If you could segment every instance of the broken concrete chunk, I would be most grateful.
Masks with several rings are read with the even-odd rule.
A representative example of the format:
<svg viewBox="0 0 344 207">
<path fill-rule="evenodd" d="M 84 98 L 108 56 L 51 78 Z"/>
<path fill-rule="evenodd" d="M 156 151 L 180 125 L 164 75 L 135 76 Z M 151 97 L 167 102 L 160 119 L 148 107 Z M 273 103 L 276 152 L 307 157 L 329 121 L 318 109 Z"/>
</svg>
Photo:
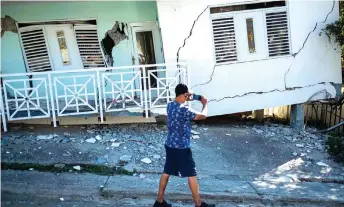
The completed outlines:
<svg viewBox="0 0 344 207">
<path fill-rule="evenodd" d="M 71 134 L 67 132 L 66 133 L 65 131 L 64 136 L 69 138 L 70 136 L 71 138 Z"/>
<path fill-rule="evenodd" d="M 139 176 L 142 180 L 143 178 L 144 180 L 145 176 L 144 174 L 140 174 Z"/>
<path fill-rule="evenodd" d="M 95 132 L 94 130 L 87 130 L 87 133 L 92 134 L 96 133 Z"/>
<path fill-rule="evenodd" d="M 191 133 L 194 135 L 200 135 L 200 133 L 196 131 L 192 130 L 191 129 Z"/>
<path fill-rule="evenodd" d="M 204 131 L 207 131 L 209 129 L 207 128 L 203 128 Z"/>
<path fill-rule="evenodd" d="M 297 152 L 293 152 L 293 156 L 297 156 L 299 154 Z"/>
<path fill-rule="evenodd" d="M 125 170 L 131 173 L 133 173 L 135 170 L 135 165 L 132 163 L 130 163 L 126 165 L 122 168 Z"/>
<path fill-rule="evenodd" d="M 132 156 L 128 155 L 123 155 L 120 157 L 120 161 L 125 162 L 127 162 L 131 161 Z"/>
<path fill-rule="evenodd" d="M 101 157 L 97 159 L 96 162 L 98 164 L 103 164 L 107 162 L 107 159 L 103 157 Z"/>
<path fill-rule="evenodd" d="M 81 169 L 81 168 L 78 164 L 77 166 L 73 166 L 73 169 L 80 171 Z"/>
<path fill-rule="evenodd" d="M 115 142 L 111 144 L 111 147 L 117 147 L 115 148 L 120 147 L 121 144 L 123 144 L 123 142 Z"/>
<path fill-rule="evenodd" d="M 192 139 L 200 139 L 200 136 L 198 135 L 192 135 Z"/>
<path fill-rule="evenodd" d="M 300 148 L 304 147 L 304 144 L 296 144 L 296 146 Z"/>
<path fill-rule="evenodd" d="M 315 163 L 319 166 L 324 167 L 329 167 L 326 163 L 320 162 Z"/>
<path fill-rule="evenodd" d="M 86 140 L 86 142 L 91 143 L 93 143 L 94 144 L 97 140 L 94 138 L 90 138 Z"/>
<path fill-rule="evenodd" d="M 150 164 L 153 162 L 148 158 L 144 158 L 140 161 L 146 164 Z"/>
<path fill-rule="evenodd" d="M 95 139 L 99 141 L 103 140 L 101 139 L 103 138 L 99 135 L 96 135 Z"/>
<path fill-rule="evenodd" d="M 117 138 L 112 138 L 114 139 L 110 139 L 110 142 L 116 142 L 117 140 Z"/>
<path fill-rule="evenodd" d="M 64 198 L 60 198 L 60 201 L 64 201 Z"/>
<path fill-rule="evenodd" d="M 152 156 L 154 157 L 152 158 L 156 159 L 160 159 L 162 157 L 160 155 L 156 154 Z"/>
<path fill-rule="evenodd" d="M 39 140 L 48 140 L 53 138 L 55 137 L 51 134 L 49 135 L 38 135 L 37 138 Z"/>
<path fill-rule="evenodd" d="M 59 163 L 53 165 L 55 166 L 53 167 L 58 168 L 64 168 L 65 166 L 65 164 Z"/>
<path fill-rule="evenodd" d="M 30 168 L 29 171 L 33 171 L 34 169 L 35 168 Z"/>
<path fill-rule="evenodd" d="M 226 134 L 226 136 L 231 136 L 231 134 Z"/>
</svg>

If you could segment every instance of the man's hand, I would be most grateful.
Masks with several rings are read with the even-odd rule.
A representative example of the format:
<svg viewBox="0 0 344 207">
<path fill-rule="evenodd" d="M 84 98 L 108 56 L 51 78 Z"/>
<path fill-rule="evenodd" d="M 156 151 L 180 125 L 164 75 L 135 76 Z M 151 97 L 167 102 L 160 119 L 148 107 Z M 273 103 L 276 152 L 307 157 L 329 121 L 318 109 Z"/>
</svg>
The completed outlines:
<svg viewBox="0 0 344 207">
<path fill-rule="evenodd" d="M 202 120 L 206 119 L 207 115 L 207 107 L 208 101 L 203 95 L 201 98 L 201 102 L 203 106 L 202 112 L 197 114 L 196 115 L 196 116 L 194 120 Z"/>
<path fill-rule="evenodd" d="M 203 95 L 201 98 L 201 102 L 204 106 L 205 105 L 209 102 L 208 101 Z"/>
</svg>

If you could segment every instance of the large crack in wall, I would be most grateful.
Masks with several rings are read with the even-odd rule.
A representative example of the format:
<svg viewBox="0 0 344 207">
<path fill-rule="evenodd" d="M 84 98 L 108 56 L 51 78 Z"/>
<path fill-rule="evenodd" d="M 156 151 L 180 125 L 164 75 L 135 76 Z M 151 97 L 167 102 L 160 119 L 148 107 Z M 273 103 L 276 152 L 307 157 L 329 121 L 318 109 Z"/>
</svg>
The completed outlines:
<svg viewBox="0 0 344 207">
<path fill-rule="evenodd" d="M 312 87 L 318 85 L 322 84 L 320 85 L 330 84 L 333 86 L 337 83 L 329 82 L 322 82 L 314 84 L 303 86 L 291 87 L 287 87 L 287 76 L 291 69 L 296 57 L 304 48 L 310 36 L 317 28 L 319 24 L 326 23 L 327 20 L 329 16 L 334 10 L 335 4 L 335 0 L 333 0 L 333 3 L 330 11 L 328 12 L 323 21 L 319 22 L 316 22 L 314 27 L 313 28 L 308 34 L 303 42 L 302 47 L 296 52 L 292 54 L 293 59 L 289 67 L 285 73 L 284 76 L 284 89 L 274 89 L 267 91 L 263 91 L 247 92 L 241 95 L 225 96 L 221 98 L 217 99 L 212 99 L 208 101 L 211 102 L 219 102 L 226 99 L 230 99 L 242 97 L 254 94 L 259 94 L 257 95 L 275 92 L 282 92 L 295 90 L 299 89 Z M 194 27 L 201 16 L 206 12 L 209 7 L 209 4 L 197 17 L 194 21 L 189 33 L 189 35 L 184 39 L 183 44 L 182 46 L 178 48 L 177 55 L 177 63 L 179 63 L 180 53 L 181 49 L 185 47 L 186 45 L 187 40 L 192 36 Z M 194 85 L 191 89 L 193 89 L 199 86 L 203 86 L 209 84 L 213 79 L 214 74 L 215 76 L 216 65 L 214 64 L 211 75 L 209 77 L 208 81 L 198 84 Z M 322 90 L 317 92 L 313 94 L 308 98 L 307 102 L 320 93 L 325 93 L 325 98 L 330 98 L 332 97 L 330 93 L 325 89 Z"/>
</svg>

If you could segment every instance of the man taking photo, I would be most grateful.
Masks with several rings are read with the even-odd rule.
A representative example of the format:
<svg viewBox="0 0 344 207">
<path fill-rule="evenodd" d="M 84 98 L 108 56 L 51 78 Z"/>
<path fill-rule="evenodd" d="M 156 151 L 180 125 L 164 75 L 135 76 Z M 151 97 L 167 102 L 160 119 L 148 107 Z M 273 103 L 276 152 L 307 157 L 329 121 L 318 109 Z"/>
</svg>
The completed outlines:
<svg viewBox="0 0 344 207">
<path fill-rule="evenodd" d="M 175 101 L 168 103 L 167 108 L 167 113 L 168 135 L 165 143 L 166 155 L 166 160 L 163 173 L 160 179 L 158 197 L 153 207 L 171 207 L 172 205 L 167 203 L 164 199 L 165 190 L 170 176 L 171 175 L 183 177 L 188 177 L 188 182 L 196 207 L 215 207 L 215 205 L 211 205 L 201 201 L 200 197 L 195 164 L 190 147 L 191 127 L 191 121 L 196 120 L 202 120 L 206 119 L 207 113 L 207 104 L 208 102 L 206 98 L 202 96 L 199 99 L 203 106 L 202 113 L 194 112 L 184 106 L 185 102 L 194 99 L 193 94 L 189 93 L 188 88 L 185 84 L 178 84 L 175 89 L 176 98 Z"/>
</svg>

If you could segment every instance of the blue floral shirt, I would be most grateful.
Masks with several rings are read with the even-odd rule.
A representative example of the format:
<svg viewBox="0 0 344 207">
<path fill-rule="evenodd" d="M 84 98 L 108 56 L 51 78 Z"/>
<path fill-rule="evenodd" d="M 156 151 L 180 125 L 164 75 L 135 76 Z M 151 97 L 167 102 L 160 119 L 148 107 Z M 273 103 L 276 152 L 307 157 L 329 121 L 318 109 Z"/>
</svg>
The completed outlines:
<svg viewBox="0 0 344 207">
<path fill-rule="evenodd" d="M 167 147 L 174 148 L 182 149 L 191 147 L 190 146 L 191 128 L 191 124 L 190 122 L 195 119 L 196 114 L 188 108 L 181 104 L 177 102 L 174 101 L 167 104 L 167 113 L 168 133 L 167 138 L 165 143 Z"/>
</svg>

